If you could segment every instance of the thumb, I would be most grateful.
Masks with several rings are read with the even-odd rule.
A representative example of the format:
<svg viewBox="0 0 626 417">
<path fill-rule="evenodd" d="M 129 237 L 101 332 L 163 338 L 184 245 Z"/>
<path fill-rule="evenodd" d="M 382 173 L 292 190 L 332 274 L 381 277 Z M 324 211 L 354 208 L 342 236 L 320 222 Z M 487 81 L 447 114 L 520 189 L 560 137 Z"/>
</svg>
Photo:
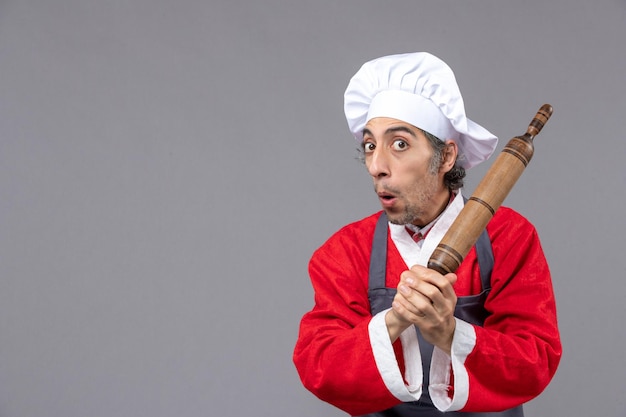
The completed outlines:
<svg viewBox="0 0 626 417">
<path fill-rule="evenodd" d="M 451 285 L 454 285 L 456 282 L 458 277 L 457 276 L 455 273 L 449 273 L 444 276 L 447 279 Z"/>
</svg>

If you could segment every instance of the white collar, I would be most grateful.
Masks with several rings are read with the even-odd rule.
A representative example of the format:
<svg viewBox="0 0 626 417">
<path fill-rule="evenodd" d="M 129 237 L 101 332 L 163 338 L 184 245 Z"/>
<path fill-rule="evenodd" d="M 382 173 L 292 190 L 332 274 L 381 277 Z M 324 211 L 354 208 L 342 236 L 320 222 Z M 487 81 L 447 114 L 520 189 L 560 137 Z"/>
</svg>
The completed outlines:
<svg viewBox="0 0 626 417">
<path fill-rule="evenodd" d="M 460 189 L 456 196 L 440 216 L 428 225 L 420 229 L 425 231 L 430 230 L 425 239 L 418 244 L 414 241 L 406 230 L 405 225 L 398 225 L 389 223 L 391 237 L 399 252 L 408 267 L 410 267 L 416 264 L 426 266 L 429 259 L 435 249 L 465 204 Z"/>
</svg>

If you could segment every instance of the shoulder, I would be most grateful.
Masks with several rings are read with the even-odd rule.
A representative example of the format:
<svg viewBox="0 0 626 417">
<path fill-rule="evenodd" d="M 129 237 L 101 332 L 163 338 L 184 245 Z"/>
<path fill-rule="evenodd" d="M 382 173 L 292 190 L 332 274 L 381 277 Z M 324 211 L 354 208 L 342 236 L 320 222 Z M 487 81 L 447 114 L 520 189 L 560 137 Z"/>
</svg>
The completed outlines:
<svg viewBox="0 0 626 417">
<path fill-rule="evenodd" d="M 516 254 L 520 257 L 526 257 L 533 253 L 538 255 L 542 253 L 541 243 L 536 228 L 529 220 L 519 213 L 512 209 L 507 207 L 500 207 L 488 225 L 487 230 L 496 256 L 511 257 Z"/>
<path fill-rule="evenodd" d="M 508 207 L 501 206 L 490 221 L 487 227 L 489 234 L 492 238 L 496 235 L 503 234 L 507 234 L 523 232 L 535 232 L 535 228 L 528 219 L 516 211 Z"/>
<path fill-rule="evenodd" d="M 344 226 L 336 232 L 313 253 L 309 262 L 309 275 L 317 292 L 326 286 L 351 288 L 350 293 L 355 293 L 355 290 L 360 289 L 359 294 L 367 294 L 367 280 L 374 230 L 381 213 L 377 213 Z"/>
</svg>

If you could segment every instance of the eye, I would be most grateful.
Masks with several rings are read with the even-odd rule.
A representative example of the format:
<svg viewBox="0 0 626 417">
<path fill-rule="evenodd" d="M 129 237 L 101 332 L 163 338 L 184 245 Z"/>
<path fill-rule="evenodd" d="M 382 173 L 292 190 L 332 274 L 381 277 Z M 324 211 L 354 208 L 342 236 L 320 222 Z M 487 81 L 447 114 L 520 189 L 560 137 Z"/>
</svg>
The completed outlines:
<svg viewBox="0 0 626 417">
<path fill-rule="evenodd" d="M 392 144 L 393 149 L 399 151 L 405 150 L 408 146 L 408 144 L 405 140 L 401 139 L 397 139 L 399 140 L 395 140 Z"/>
<path fill-rule="evenodd" d="M 373 143 L 371 142 L 364 142 L 363 145 L 363 149 L 366 154 L 368 153 L 372 153 L 376 147 L 377 146 Z"/>
</svg>

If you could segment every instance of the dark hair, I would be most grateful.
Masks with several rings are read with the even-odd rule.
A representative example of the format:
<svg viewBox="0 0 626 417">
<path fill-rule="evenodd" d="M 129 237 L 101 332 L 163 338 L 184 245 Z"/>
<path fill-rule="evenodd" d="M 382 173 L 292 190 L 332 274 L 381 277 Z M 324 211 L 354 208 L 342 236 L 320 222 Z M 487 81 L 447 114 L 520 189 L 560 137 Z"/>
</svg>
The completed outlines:
<svg viewBox="0 0 626 417">
<path fill-rule="evenodd" d="M 446 146 L 445 142 L 428 132 L 420 129 L 424 134 L 428 140 L 433 150 L 433 155 L 430 168 L 432 172 L 436 173 L 441 165 L 443 158 L 443 153 Z M 464 168 L 460 166 L 458 162 L 459 159 L 457 155 L 457 159 L 452 169 L 444 175 L 444 183 L 450 190 L 454 191 L 462 188 L 464 184 L 463 180 L 466 176 L 466 172 Z"/>
</svg>

